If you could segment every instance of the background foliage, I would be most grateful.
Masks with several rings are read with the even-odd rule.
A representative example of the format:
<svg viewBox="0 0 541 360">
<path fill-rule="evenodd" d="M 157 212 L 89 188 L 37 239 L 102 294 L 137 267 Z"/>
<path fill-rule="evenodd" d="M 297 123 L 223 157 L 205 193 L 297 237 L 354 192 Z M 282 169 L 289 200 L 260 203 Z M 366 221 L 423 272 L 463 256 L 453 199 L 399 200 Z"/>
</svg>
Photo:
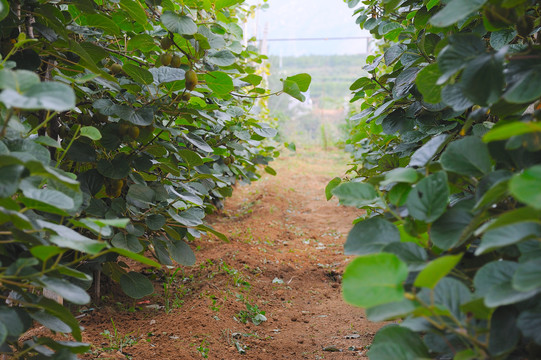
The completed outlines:
<svg viewBox="0 0 541 360">
<path fill-rule="evenodd" d="M 358 23 L 380 40 L 381 51 L 370 58 L 365 70 L 371 74 L 360 78 L 350 86 L 361 109 L 348 120 L 355 125 L 347 145 L 353 156 L 352 181 L 342 183 L 338 178 L 329 183 L 326 194 L 337 196 L 342 204 L 366 209 L 366 217 L 355 224 L 345 244 L 346 254 L 359 255 L 348 267 L 344 275 L 343 294 L 348 302 L 366 308 L 368 318 L 374 321 L 401 319 L 398 324 L 386 326 L 377 333 L 368 355 L 372 359 L 513 359 L 538 358 L 541 353 L 541 281 L 541 123 L 540 97 L 541 49 L 538 32 L 540 27 L 540 2 L 531 0 L 424 0 L 365 0 L 355 12 Z M 361 0 L 348 0 L 348 6 L 357 8 Z"/>
<path fill-rule="evenodd" d="M 243 42 L 242 22 L 252 9 L 235 0 L 172 0 L 69 1 L 25 0 L 0 2 L 0 31 L 1 43 L 0 84 L 0 298 L 6 301 L 0 308 L 0 352 L 18 358 L 38 358 L 71 359 L 90 346 L 81 342 L 81 331 L 77 321 L 65 307 L 44 296 L 44 292 L 55 293 L 74 305 L 91 301 L 87 291 L 94 280 L 98 297 L 100 272 L 117 282 L 127 295 L 138 299 L 153 292 L 153 284 L 142 274 L 132 271 L 119 255 L 156 267 L 173 264 L 192 265 L 196 260 L 188 242 L 206 232 L 226 238 L 204 224 L 203 219 L 223 197 L 229 196 L 236 181 L 256 181 L 258 165 L 275 174 L 268 164 L 279 153 L 266 139 L 275 136 L 276 130 L 261 120 L 260 110 L 266 105 L 257 98 L 268 96 L 257 67 L 266 59 Z M 32 326 L 34 320 L 55 332 L 70 333 L 75 341 L 56 341 L 48 337 L 36 337 L 21 343 L 18 338 Z M 300 74 L 283 79 L 283 91 L 302 101 L 310 82 L 309 75 Z"/>
</svg>

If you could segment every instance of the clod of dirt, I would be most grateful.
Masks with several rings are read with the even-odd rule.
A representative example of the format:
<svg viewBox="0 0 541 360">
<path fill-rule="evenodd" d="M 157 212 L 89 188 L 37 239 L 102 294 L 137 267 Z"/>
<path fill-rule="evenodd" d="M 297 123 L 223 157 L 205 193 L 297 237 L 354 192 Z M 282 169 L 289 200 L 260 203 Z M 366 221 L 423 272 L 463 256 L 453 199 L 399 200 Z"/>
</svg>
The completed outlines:
<svg viewBox="0 0 541 360">
<path fill-rule="evenodd" d="M 337 347 L 333 345 L 329 346 L 327 346 L 322 349 L 323 351 L 330 352 L 341 352 L 342 350 Z"/>
</svg>

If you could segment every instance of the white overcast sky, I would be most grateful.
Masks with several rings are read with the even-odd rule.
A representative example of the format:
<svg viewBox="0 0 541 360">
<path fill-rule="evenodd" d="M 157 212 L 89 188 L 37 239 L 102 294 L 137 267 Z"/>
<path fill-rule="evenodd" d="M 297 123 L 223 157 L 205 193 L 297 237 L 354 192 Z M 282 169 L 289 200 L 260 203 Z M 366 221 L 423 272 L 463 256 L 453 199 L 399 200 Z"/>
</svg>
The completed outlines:
<svg viewBox="0 0 541 360">
<path fill-rule="evenodd" d="M 355 22 L 352 11 L 343 0 L 268 0 L 269 8 L 265 10 L 259 10 L 255 20 L 250 22 L 247 27 L 248 36 L 256 35 L 259 40 L 263 38 L 265 28 L 268 29 L 268 39 L 321 38 L 346 37 L 363 37 L 370 36 L 368 32 L 362 30 Z M 366 39 L 359 40 L 332 40 L 310 41 L 268 41 L 268 50 L 270 55 L 294 56 L 311 55 L 326 55 L 359 54 L 366 52 Z M 261 3 L 261 0 L 247 0 L 249 4 Z"/>
</svg>

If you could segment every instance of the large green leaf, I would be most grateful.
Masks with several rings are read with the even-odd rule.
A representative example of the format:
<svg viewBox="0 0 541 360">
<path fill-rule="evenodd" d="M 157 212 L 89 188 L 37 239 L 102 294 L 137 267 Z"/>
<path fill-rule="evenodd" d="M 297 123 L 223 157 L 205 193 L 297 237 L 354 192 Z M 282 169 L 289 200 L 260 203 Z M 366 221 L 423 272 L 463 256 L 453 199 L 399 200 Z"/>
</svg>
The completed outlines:
<svg viewBox="0 0 541 360">
<path fill-rule="evenodd" d="M 146 84 L 147 85 L 153 83 L 154 79 L 153 74 L 140 66 L 135 65 L 130 63 L 126 63 L 123 67 L 123 69 L 126 73 L 128 75 L 133 79 L 138 82 L 142 84 Z"/>
<path fill-rule="evenodd" d="M 6 198 L 12 196 L 17 191 L 19 183 L 20 178 L 25 168 L 22 165 L 16 164 L 0 167 L 0 198 Z"/>
<path fill-rule="evenodd" d="M 134 20 L 141 25 L 146 26 L 148 23 L 147 15 L 144 9 L 138 1 L 130 0 L 120 0 L 119 4 L 121 8 L 127 12 L 131 17 Z"/>
<path fill-rule="evenodd" d="M 186 266 L 191 266 L 195 265 L 196 261 L 195 255 L 193 251 L 188 244 L 181 240 L 176 241 L 172 241 L 168 244 L 168 248 L 171 256 L 174 261 L 181 265 Z"/>
<path fill-rule="evenodd" d="M 0 20 L 2 20 L 8 15 L 9 11 L 9 2 L 8 4 L 7 0 L 0 0 Z M 0 345 L 2 342 L 0 338 L 0 340 Z"/>
<path fill-rule="evenodd" d="M 355 225 L 350 232 L 344 247 L 345 254 L 350 255 L 360 255 L 376 253 L 381 251 L 387 245 L 400 242 L 400 233 L 396 226 L 390 222 L 380 217 L 374 217 L 367 220 L 361 221 L 356 224 Z"/>
<path fill-rule="evenodd" d="M 512 122 L 501 125 L 497 124 L 497 125 L 486 133 L 483 137 L 483 141 L 488 142 L 494 141 L 505 140 L 515 136 L 531 133 L 537 133 L 541 132 L 541 125 L 537 123 L 533 122 Z"/>
<path fill-rule="evenodd" d="M 449 144 L 441 157 L 441 164 L 445 170 L 455 172 L 463 175 L 476 177 L 481 176 L 489 172 L 492 166 L 490 157 L 487 145 L 482 142 L 478 137 L 472 136 L 468 136 Z"/>
<path fill-rule="evenodd" d="M 511 103 L 528 103 L 538 99 L 541 95 L 541 88 L 538 86 L 541 81 L 541 66 L 537 66 L 532 68 L 526 67 L 527 70 L 522 74 L 516 80 L 505 92 L 503 96 L 505 100 Z"/>
<path fill-rule="evenodd" d="M 410 300 L 403 299 L 402 301 L 388 303 L 369 308 L 366 309 L 366 315 L 369 320 L 373 322 L 377 322 L 391 320 L 405 317 L 409 313 L 416 309 L 418 305 Z"/>
<path fill-rule="evenodd" d="M 417 74 L 416 83 L 418 90 L 422 93 L 424 102 L 436 104 L 442 101 L 441 91 L 444 85 L 437 85 L 438 80 L 441 75 L 438 65 L 434 63 L 429 65 L 425 67 Z"/>
<path fill-rule="evenodd" d="M 118 36 L 120 33 L 120 29 L 116 22 L 110 18 L 102 14 L 95 13 L 97 14 L 90 14 L 86 15 L 86 19 L 88 26 L 95 27 L 103 30 L 107 33 Z"/>
<path fill-rule="evenodd" d="M 218 95 L 224 95 L 229 93 L 234 90 L 233 81 L 230 76 L 225 73 L 218 71 L 214 71 L 206 74 L 205 78 L 207 86 Z"/>
<path fill-rule="evenodd" d="M 302 74 L 297 74 L 286 78 L 287 81 L 291 81 L 297 84 L 298 87 L 301 92 L 305 92 L 308 91 L 311 81 L 311 77 L 309 74 L 305 73 L 300 73 Z"/>
<path fill-rule="evenodd" d="M 393 324 L 386 326 L 377 332 L 373 342 L 367 355 L 372 360 L 398 360 L 429 359 L 430 355 L 426 346 L 418 335 L 410 329 Z"/>
<path fill-rule="evenodd" d="M 423 179 L 415 186 L 409 194 L 406 203 L 406 205 L 411 216 L 418 220 L 426 222 L 433 222 L 439 218 L 445 211 L 449 200 L 449 188 L 447 182 L 447 174 L 444 172 L 438 172 Z"/>
<path fill-rule="evenodd" d="M 116 247 L 120 248 L 136 253 L 140 253 L 144 248 L 136 236 L 129 234 L 125 234 L 119 231 L 111 240 L 111 244 Z"/>
<path fill-rule="evenodd" d="M 437 285 L 440 280 L 450 273 L 453 268 L 458 264 L 461 259 L 463 254 L 456 255 L 448 255 L 440 257 L 432 261 L 418 274 L 413 286 L 429 288 L 432 289 Z"/>
<path fill-rule="evenodd" d="M 490 55 L 482 55 L 472 61 L 465 67 L 460 84 L 464 95 L 474 103 L 484 106 L 491 105 L 497 102 L 502 92 L 504 84 L 503 65 L 503 59 L 504 51 L 502 54 Z"/>
<path fill-rule="evenodd" d="M 512 283 L 514 288 L 517 290 L 527 292 L 536 289 L 541 289 L 541 259 L 538 258 L 524 263 L 521 263 L 518 267 L 513 277 Z"/>
<path fill-rule="evenodd" d="M 62 279 L 51 277 L 44 277 L 39 280 L 44 286 L 45 288 L 54 292 L 61 296 L 65 299 L 75 304 L 82 305 L 86 304 L 90 301 L 90 297 L 82 288 L 67 281 Z"/>
<path fill-rule="evenodd" d="M 430 19 L 430 23 L 435 26 L 440 27 L 446 27 L 451 25 L 465 18 L 475 11 L 480 9 L 484 4 L 488 0 L 451 0 L 445 7 Z"/>
<path fill-rule="evenodd" d="M 197 26 L 194 21 L 190 17 L 183 15 L 180 16 L 170 11 L 165 11 L 161 16 L 161 20 L 163 24 L 169 31 L 183 35 L 194 35 L 197 31 Z"/>
<path fill-rule="evenodd" d="M 345 300 L 354 305 L 362 307 L 371 307 L 383 304 L 402 300 L 404 295 L 403 282 L 406 280 L 408 273 L 407 265 L 393 254 L 382 253 L 358 257 L 349 264 L 344 273 L 343 278 L 343 295 Z"/>
<path fill-rule="evenodd" d="M 126 274 L 123 274 L 120 280 L 120 285 L 124 293 L 129 296 L 135 299 L 139 299 L 146 296 L 150 295 L 154 292 L 154 288 L 152 282 L 145 276 L 139 273 L 135 272 L 130 272 Z"/>
<path fill-rule="evenodd" d="M 7 88 L 0 93 L 0 102 L 2 102 L 8 107 L 17 108 L 27 110 L 36 110 L 45 109 L 57 111 L 66 111 L 75 107 L 75 95 L 72 89 L 68 85 L 55 82 L 43 82 L 34 85 L 27 89 L 27 91 L 20 93 L 14 90 Z"/>
<path fill-rule="evenodd" d="M 233 53 L 231 51 L 227 50 L 222 50 L 218 51 L 209 53 L 208 57 L 207 57 L 209 62 L 216 65 L 221 66 L 229 66 L 233 64 L 234 64 L 237 59 Z"/>
<path fill-rule="evenodd" d="M 410 160 L 409 166 L 417 166 L 422 167 L 426 165 L 436 154 L 447 139 L 447 135 L 438 135 L 427 142 L 420 148 L 414 152 Z"/>
<path fill-rule="evenodd" d="M 415 243 L 411 242 L 394 242 L 386 245 L 382 250 L 383 252 L 395 254 L 398 258 L 406 263 L 410 272 L 422 270 L 426 265 L 428 258 L 427 252 L 421 247 Z"/>
<path fill-rule="evenodd" d="M 430 232 L 430 239 L 437 247 L 443 250 L 447 250 L 454 247 L 459 244 L 460 239 L 465 235 L 463 233 L 474 217 L 468 212 L 462 209 L 456 208 L 452 208 L 447 211 L 437 220 L 433 223 Z"/>
<path fill-rule="evenodd" d="M 520 201 L 536 209 L 541 209 L 541 165 L 536 165 L 514 176 L 509 183 L 509 189 L 512 195 L 516 197 Z"/>
<path fill-rule="evenodd" d="M 492 356 L 501 355 L 508 353 L 516 346 L 519 340 L 520 336 L 517 326 L 517 311 L 510 307 L 501 307 L 495 311 L 490 320 L 489 350 Z"/>
<path fill-rule="evenodd" d="M 541 225 L 536 223 L 528 222 L 527 222 L 500 227 L 486 232 L 483 236 L 480 243 L 475 252 L 476 255 L 478 255 L 495 250 L 499 248 L 514 244 L 524 240 L 541 237 Z"/>
<path fill-rule="evenodd" d="M 374 204 L 378 198 L 377 194 L 374 188 L 371 184 L 362 183 L 358 182 L 347 182 L 339 185 L 332 190 L 332 194 L 339 198 L 340 204 L 348 206 L 362 207 Z"/>
<path fill-rule="evenodd" d="M 517 325 L 523 334 L 525 336 L 534 340 L 537 344 L 541 345 L 541 332 L 538 330 L 541 329 L 541 311 L 535 310 L 529 310 L 521 313 L 518 317 L 517 321 Z"/>
<path fill-rule="evenodd" d="M 451 277 L 445 277 L 439 281 L 437 285 L 433 289 L 423 288 L 418 296 L 421 300 L 427 304 L 434 303 L 439 308 L 447 309 L 456 319 L 465 320 L 467 315 L 461 311 L 462 306 L 470 301 L 472 297 L 470 290 L 463 282 Z"/>
<path fill-rule="evenodd" d="M 299 87 L 297 83 L 286 79 L 287 80 L 283 80 L 283 87 L 282 91 L 285 93 L 302 102 L 304 102 L 306 98 L 305 97 L 301 92 Z"/>
</svg>

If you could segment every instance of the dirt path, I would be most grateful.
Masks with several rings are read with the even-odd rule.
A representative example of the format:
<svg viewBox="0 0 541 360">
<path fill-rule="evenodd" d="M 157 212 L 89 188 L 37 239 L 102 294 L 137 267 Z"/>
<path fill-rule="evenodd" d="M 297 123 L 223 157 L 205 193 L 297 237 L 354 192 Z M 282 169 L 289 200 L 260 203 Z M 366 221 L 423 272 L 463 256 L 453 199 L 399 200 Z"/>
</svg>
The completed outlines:
<svg viewBox="0 0 541 360">
<path fill-rule="evenodd" d="M 346 157 L 338 152 L 306 151 L 295 154 L 286 154 L 272 165 L 279 172 L 277 177 L 268 176 L 249 186 L 239 186 L 221 213 L 212 216 L 210 222 L 218 230 L 226 234 L 232 242 L 226 243 L 214 237 L 199 239 L 193 243 L 198 261 L 194 268 L 181 268 L 174 276 L 166 277 L 156 272 L 156 295 L 144 303 L 135 304 L 119 295 L 106 300 L 106 305 L 89 312 L 82 319 L 85 339 L 97 345 L 87 358 L 142 359 L 261 359 L 335 359 L 364 358 L 365 349 L 379 326 L 368 322 L 361 311 L 344 303 L 340 291 L 340 278 L 348 259 L 343 254 L 343 245 L 352 221 L 358 214 L 358 210 L 337 206 L 336 201 L 326 202 L 323 190 L 328 181 L 345 170 Z M 170 284 L 167 294 L 161 284 L 164 279 Z M 258 326 L 252 322 L 264 319 Z"/>
</svg>

